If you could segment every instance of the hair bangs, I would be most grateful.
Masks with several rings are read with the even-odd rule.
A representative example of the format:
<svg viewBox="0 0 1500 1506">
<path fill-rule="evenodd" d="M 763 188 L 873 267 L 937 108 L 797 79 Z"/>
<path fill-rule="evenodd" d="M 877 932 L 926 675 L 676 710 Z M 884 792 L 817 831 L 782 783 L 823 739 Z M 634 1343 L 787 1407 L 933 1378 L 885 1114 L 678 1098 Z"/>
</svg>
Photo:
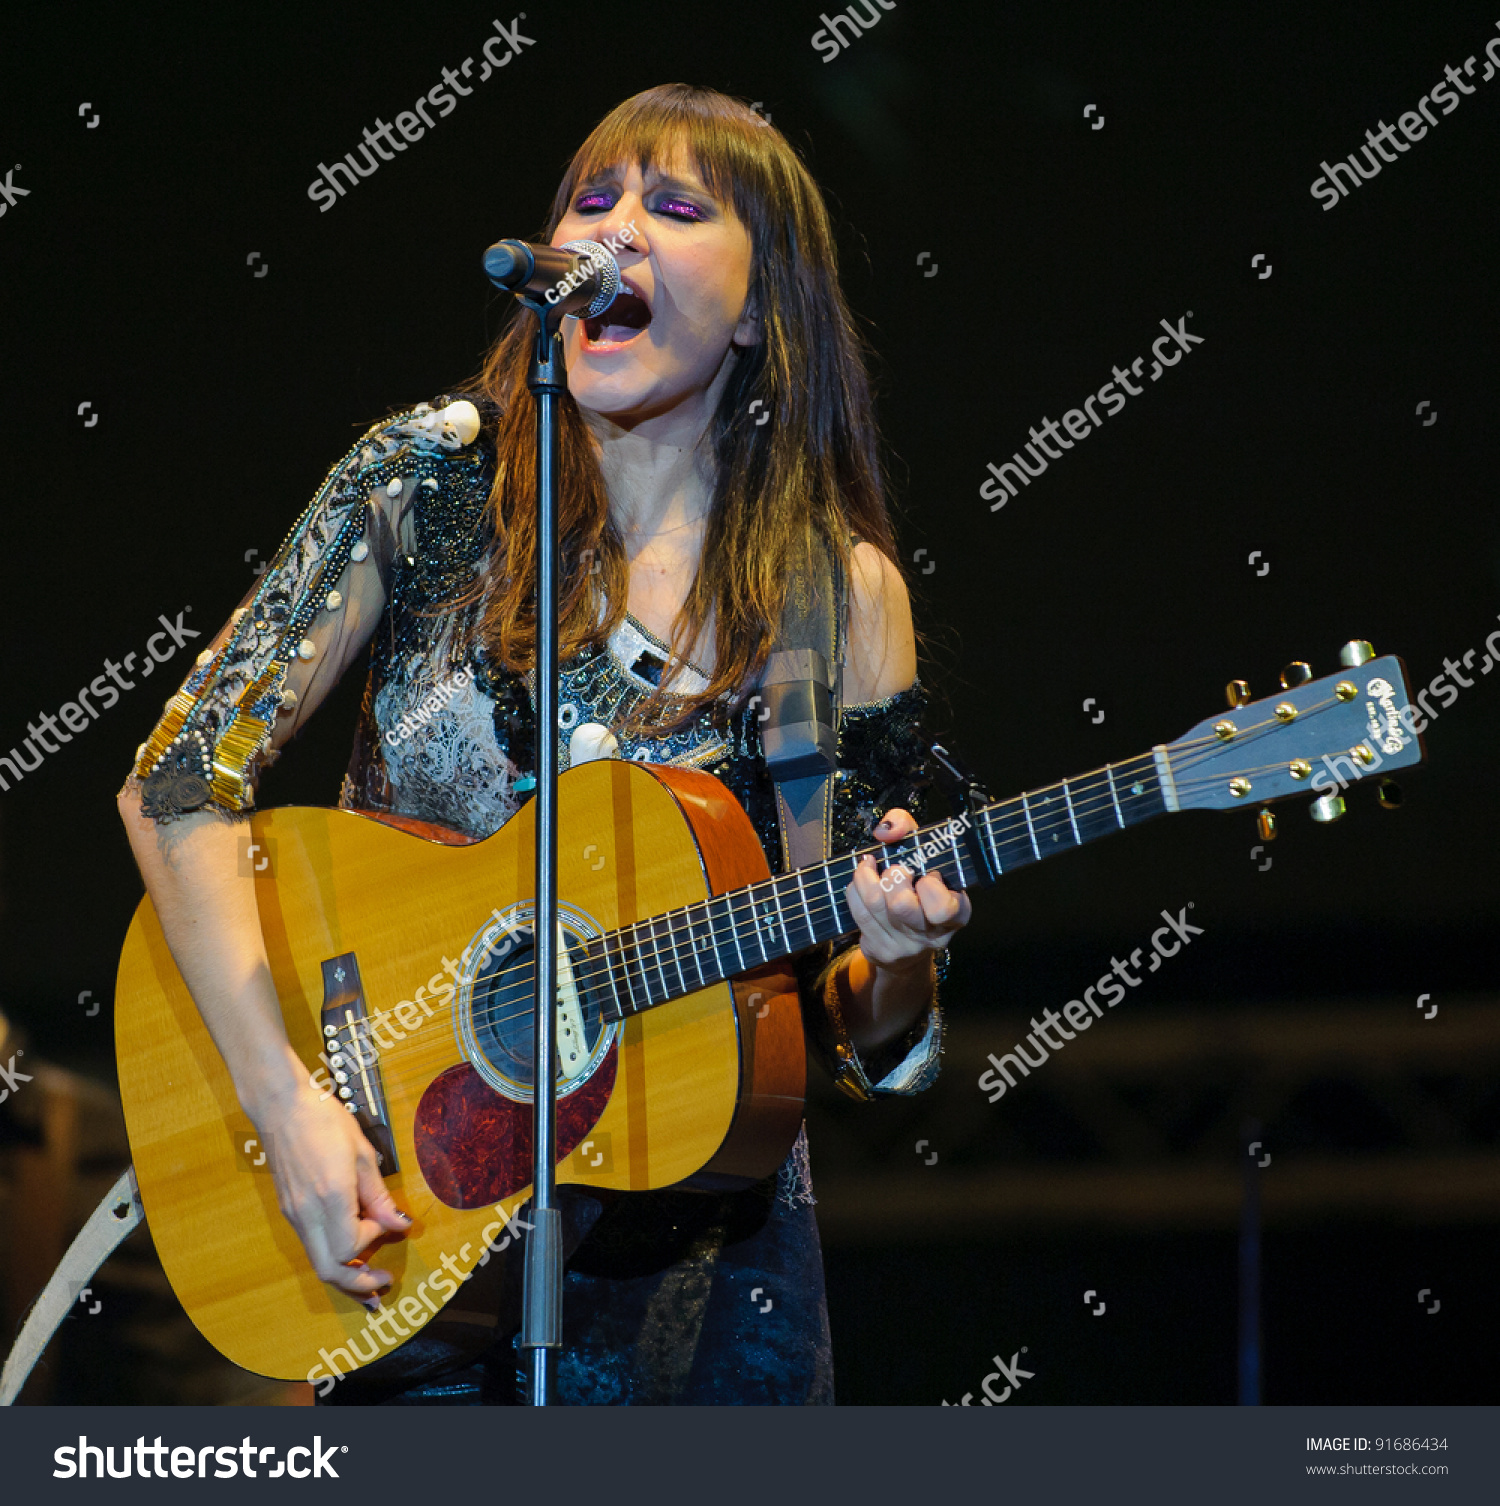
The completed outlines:
<svg viewBox="0 0 1500 1506">
<path fill-rule="evenodd" d="M 758 253 L 769 216 L 768 204 L 775 191 L 763 132 L 770 130 L 766 122 L 747 107 L 726 96 L 683 84 L 657 86 L 627 99 L 603 118 L 576 152 L 555 197 L 547 227 L 549 235 L 566 213 L 575 193 L 583 185 L 638 162 L 644 175 L 654 166 L 669 170 L 682 152 L 707 190 L 722 205 L 729 205 L 750 231 Z"/>
</svg>

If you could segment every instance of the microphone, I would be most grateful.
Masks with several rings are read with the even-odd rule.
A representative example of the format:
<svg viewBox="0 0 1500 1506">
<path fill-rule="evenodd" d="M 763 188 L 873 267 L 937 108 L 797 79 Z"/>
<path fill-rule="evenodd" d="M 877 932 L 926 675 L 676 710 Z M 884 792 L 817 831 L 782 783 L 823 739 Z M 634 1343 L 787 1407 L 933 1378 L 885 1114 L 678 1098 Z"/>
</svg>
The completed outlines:
<svg viewBox="0 0 1500 1506">
<path fill-rule="evenodd" d="M 558 247 L 504 239 L 488 248 L 483 257 L 484 268 L 491 281 L 504 290 L 542 300 L 554 308 L 561 308 L 567 317 L 592 318 L 604 312 L 617 297 L 621 284 L 618 265 L 610 251 L 599 243 L 579 239 Z"/>
</svg>

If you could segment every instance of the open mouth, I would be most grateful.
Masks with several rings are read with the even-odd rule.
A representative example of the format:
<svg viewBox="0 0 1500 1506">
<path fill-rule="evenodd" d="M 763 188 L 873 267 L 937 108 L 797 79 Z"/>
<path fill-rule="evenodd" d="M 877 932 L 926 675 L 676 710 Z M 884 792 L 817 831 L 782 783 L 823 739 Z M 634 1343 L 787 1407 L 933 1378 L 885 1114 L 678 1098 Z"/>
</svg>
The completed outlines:
<svg viewBox="0 0 1500 1506">
<path fill-rule="evenodd" d="M 631 342 L 651 323 L 652 315 L 649 305 L 628 284 L 622 286 L 615 299 L 601 316 L 581 321 L 586 347 L 600 349 L 614 348 Z"/>
</svg>

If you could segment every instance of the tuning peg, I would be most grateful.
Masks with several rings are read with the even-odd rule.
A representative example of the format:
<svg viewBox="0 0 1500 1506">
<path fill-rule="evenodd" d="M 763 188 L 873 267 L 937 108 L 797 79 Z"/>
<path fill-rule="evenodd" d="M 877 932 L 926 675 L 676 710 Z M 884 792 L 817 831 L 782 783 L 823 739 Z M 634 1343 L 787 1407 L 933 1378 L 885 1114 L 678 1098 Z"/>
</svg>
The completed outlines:
<svg viewBox="0 0 1500 1506">
<path fill-rule="evenodd" d="M 1267 807 L 1262 807 L 1257 816 L 1258 831 L 1262 840 L 1268 842 L 1275 839 L 1277 832 L 1276 815 Z"/>
<path fill-rule="evenodd" d="M 1335 794 L 1326 794 L 1313 801 L 1309 811 L 1313 819 L 1321 823 L 1330 823 L 1339 819 L 1345 814 L 1346 808 L 1343 798 Z"/>
<path fill-rule="evenodd" d="M 1242 680 L 1235 680 L 1228 683 L 1225 688 L 1226 700 L 1232 710 L 1248 703 L 1252 699 L 1249 684 Z"/>
<path fill-rule="evenodd" d="M 1399 784 L 1393 780 L 1388 778 L 1380 781 L 1377 790 L 1377 799 L 1381 807 L 1385 809 L 1394 809 L 1399 808 L 1403 800 L 1403 793 Z"/>
<path fill-rule="evenodd" d="M 1374 647 L 1366 640 L 1351 640 L 1342 647 L 1339 654 L 1340 664 L 1345 667 L 1356 668 L 1376 657 Z"/>
<path fill-rule="evenodd" d="M 1304 661 L 1294 661 L 1282 669 L 1279 676 L 1279 682 L 1282 688 L 1289 690 L 1305 683 L 1312 678 L 1312 671 L 1310 665 Z"/>
</svg>

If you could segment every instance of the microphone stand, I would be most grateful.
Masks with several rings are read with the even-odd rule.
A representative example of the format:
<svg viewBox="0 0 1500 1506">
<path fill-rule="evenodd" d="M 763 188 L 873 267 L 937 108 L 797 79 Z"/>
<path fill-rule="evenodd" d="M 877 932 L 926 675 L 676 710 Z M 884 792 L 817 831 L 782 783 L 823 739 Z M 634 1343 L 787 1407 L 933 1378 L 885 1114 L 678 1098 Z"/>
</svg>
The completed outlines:
<svg viewBox="0 0 1500 1506">
<path fill-rule="evenodd" d="M 527 382 L 536 404 L 537 492 L 536 638 L 537 656 L 536 819 L 534 942 L 535 969 L 533 1079 L 534 1118 L 533 1224 L 525 1245 L 521 1347 L 528 1351 L 527 1405 L 551 1405 L 555 1368 L 552 1357 L 562 1346 L 562 1215 L 555 1202 L 556 1120 L 557 872 L 558 570 L 557 472 L 559 455 L 556 416 L 560 396 L 567 388 L 560 327 L 562 311 L 521 293 L 517 300 L 537 316 L 537 330 Z"/>
</svg>

